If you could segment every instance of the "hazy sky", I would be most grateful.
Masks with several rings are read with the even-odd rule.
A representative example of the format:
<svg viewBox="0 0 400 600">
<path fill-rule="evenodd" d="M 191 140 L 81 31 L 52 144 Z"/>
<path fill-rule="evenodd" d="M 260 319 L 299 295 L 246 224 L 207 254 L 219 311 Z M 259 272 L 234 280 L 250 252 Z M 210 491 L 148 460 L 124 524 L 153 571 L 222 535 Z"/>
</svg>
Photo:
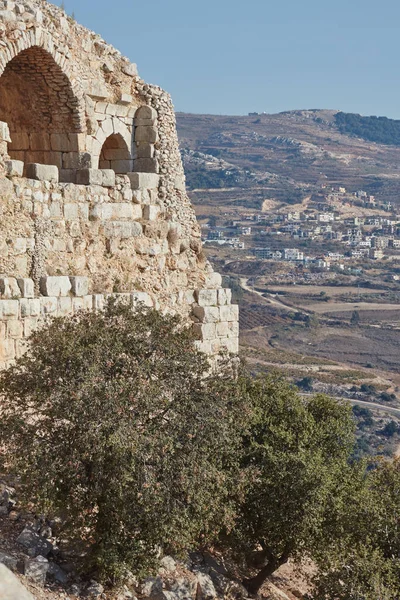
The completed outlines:
<svg viewBox="0 0 400 600">
<path fill-rule="evenodd" d="M 332 108 L 369 115 L 376 114 L 400 119 L 400 1 L 391 0 L 249 0 L 63 0 L 68 14 L 74 13 L 78 21 L 99 33 L 138 65 L 140 75 L 147 81 L 160 85 L 171 92 L 177 111 L 223 114 L 246 114 L 250 111 L 276 112 L 293 109 L 318 108 Z"/>
</svg>

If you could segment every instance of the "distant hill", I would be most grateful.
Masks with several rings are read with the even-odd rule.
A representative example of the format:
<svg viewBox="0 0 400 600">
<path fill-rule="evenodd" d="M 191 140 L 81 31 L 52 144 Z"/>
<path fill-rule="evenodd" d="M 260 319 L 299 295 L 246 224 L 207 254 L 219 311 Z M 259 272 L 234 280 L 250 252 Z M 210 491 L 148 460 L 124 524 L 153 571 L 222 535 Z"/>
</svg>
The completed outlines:
<svg viewBox="0 0 400 600">
<path fill-rule="evenodd" d="M 177 114 L 178 131 L 189 189 L 196 190 L 195 201 L 201 202 L 202 190 L 212 189 L 221 191 L 221 202 L 225 201 L 222 197 L 251 206 L 256 206 L 266 199 L 278 200 L 293 204 L 319 189 L 323 185 L 342 185 L 351 190 L 363 189 L 380 199 L 400 203 L 400 122 L 382 117 L 364 117 L 334 110 L 295 110 L 272 115 L 264 114 L 240 116 L 198 115 L 181 113 Z"/>
</svg>

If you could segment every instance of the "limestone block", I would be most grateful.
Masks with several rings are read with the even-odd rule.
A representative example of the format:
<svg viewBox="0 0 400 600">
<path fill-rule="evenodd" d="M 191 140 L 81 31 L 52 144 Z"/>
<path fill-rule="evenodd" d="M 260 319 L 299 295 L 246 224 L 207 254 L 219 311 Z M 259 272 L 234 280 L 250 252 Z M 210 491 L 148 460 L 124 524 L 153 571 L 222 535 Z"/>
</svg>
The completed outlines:
<svg viewBox="0 0 400 600">
<path fill-rule="evenodd" d="M 0 319 L 5 320 L 14 318 L 18 318 L 19 310 L 19 300 L 14 300 L 8 299 L 10 300 L 0 300 Z"/>
<path fill-rule="evenodd" d="M 155 205 L 147 205 L 143 206 L 143 219 L 150 220 L 148 221 L 153 221 L 157 219 L 160 212 L 160 207 Z"/>
<path fill-rule="evenodd" d="M 78 297 L 82 297 L 88 295 L 89 282 L 88 277 L 82 276 L 73 276 L 75 277 L 70 277 L 71 287 L 73 295 Z"/>
<path fill-rule="evenodd" d="M 83 298 L 77 297 L 76 297 L 72 299 L 73 312 L 75 313 L 85 309 L 84 306 Z"/>
<path fill-rule="evenodd" d="M 238 338 L 222 338 L 220 339 L 221 349 L 225 349 L 228 352 L 233 354 L 237 354 L 239 351 L 239 342 Z"/>
<path fill-rule="evenodd" d="M 239 323 L 238 321 L 234 321 L 229 323 L 229 330 L 228 337 L 234 337 L 238 338 L 239 336 Z"/>
<path fill-rule="evenodd" d="M 218 307 L 210 306 L 194 306 L 192 311 L 195 318 L 199 320 L 202 323 L 216 323 L 220 321 L 220 312 Z"/>
<path fill-rule="evenodd" d="M 119 101 L 121 104 L 125 104 L 128 105 L 132 103 L 133 99 L 131 95 L 126 93 L 122 93 Z"/>
<path fill-rule="evenodd" d="M 2 297 L 6 299 L 17 298 L 21 297 L 21 292 L 18 284 L 16 278 L 0 278 L 0 293 Z"/>
<path fill-rule="evenodd" d="M 126 239 L 140 236 L 142 233 L 142 226 L 138 222 L 118 221 L 110 221 L 105 224 L 105 234 L 106 238 L 119 238 Z"/>
<path fill-rule="evenodd" d="M 76 169 L 60 169 L 59 178 L 60 176 L 60 182 L 65 183 L 71 183 L 75 184 L 76 182 Z"/>
<path fill-rule="evenodd" d="M 19 278 L 17 281 L 21 294 L 22 298 L 33 298 L 34 296 L 34 283 L 32 279 L 28 278 Z"/>
<path fill-rule="evenodd" d="M 197 323 L 199 324 L 194 324 L 194 332 L 196 337 L 202 341 L 213 340 L 216 338 L 216 323 L 207 323 L 203 324 Z"/>
<path fill-rule="evenodd" d="M 96 185 L 103 186 L 103 171 L 99 169 L 79 169 L 76 174 L 76 181 L 78 185 Z"/>
<path fill-rule="evenodd" d="M 239 317 L 239 309 L 238 305 L 228 305 L 220 307 L 221 321 L 226 321 L 230 322 L 234 321 L 238 321 Z"/>
<path fill-rule="evenodd" d="M 105 187 L 114 187 L 115 185 L 115 180 L 116 174 L 115 176 L 115 171 L 111 169 L 101 169 L 102 175 L 102 185 Z"/>
<path fill-rule="evenodd" d="M 0 121 L 0 141 L 9 142 L 10 144 L 11 140 L 9 128 L 7 123 L 5 122 Z M 0 11 L 0 23 L 3 19 L 1 17 L 1 15 L 6 11 Z"/>
<path fill-rule="evenodd" d="M 79 219 L 78 204 L 74 203 L 65 203 L 64 208 L 64 217 L 66 221 L 75 221 Z"/>
<path fill-rule="evenodd" d="M 58 302 L 57 315 L 60 316 L 66 316 L 72 313 L 72 298 L 70 297 L 60 297 L 58 298 Z"/>
<path fill-rule="evenodd" d="M 133 165 L 133 160 L 115 160 L 111 161 L 111 166 L 113 170 L 114 170 L 116 174 L 124 174 L 132 171 Z"/>
<path fill-rule="evenodd" d="M 159 164 L 156 158 L 137 158 L 134 162 L 134 172 L 153 173 L 159 173 Z"/>
<path fill-rule="evenodd" d="M 198 340 L 194 342 L 194 344 L 198 351 L 209 355 L 212 353 L 211 341 L 200 341 Z"/>
<path fill-rule="evenodd" d="M 41 311 L 40 299 L 30 299 L 22 298 L 20 301 L 21 318 L 30 317 L 36 317 L 40 315 Z"/>
<path fill-rule="evenodd" d="M 153 108 L 149 106 L 143 106 L 139 107 L 137 111 L 136 110 L 135 118 L 142 119 L 152 119 L 153 121 L 157 119 L 157 111 Z"/>
<path fill-rule="evenodd" d="M 137 65 L 134 63 L 131 63 L 123 65 L 122 70 L 123 73 L 128 76 L 132 77 L 136 77 L 138 74 Z"/>
<path fill-rule="evenodd" d="M 43 131 L 41 132 L 33 132 L 29 134 L 30 142 L 30 149 L 34 151 L 50 151 L 51 149 L 50 140 L 50 136 L 48 132 Z"/>
<path fill-rule="evenodd" d="M 216 288 L 220 288 L 222 284 L 222 277 L 219 273 L 215 272 L 208 274 L 206 282 L 207 286 L 207 287 L 215 289 Z"/>
<path fill-rule="evenodd" d="M 83 309 L 86 310 L 92 310 L 93 306 L 93 296 L 90 294 L 88 294 L 82 297 L 83 303 Z"/>
<path fill-rule="evenodd" d="M 108 93 L 107 89 L 103 83 L 99 82 L 94 82 L 90 87 L 88 91 L 88 95 L 95 99 L 103 100 L 107 98 L 108 97 Z"/>
<path fill-rule="evenodd" d="M 39 324 L 39 319 L 34 317 L 30 318 L 25 318 L 23 321 L 24 332 L 24 336 L 25 338 L 29 338 L 32 333 L 38 328 Z"/>
<path fill-rule="evenodd" d="M 195 291 L 195 298 L 197 303 L 202 307 L 207 306 L 217 306 L 217 290 L 204 289 L 200 289 Z M 227 318 L 222 320 L 228 320 Z"/>
<path fill-rule="evenodd" d="M 227 288 L 223 288 L 218 290 L 218 305 L 221 306 L 231 304 L 232 294 L 232 293 L 231 289 Z"/>
<path fill-rule="evenodd" d="M 52 297 L 67 296 L 71 290 L 72 286 L 69 277 L 65 276 L 47 276 L 40 279 L 40 290 L 43 296 Z"/>
<path fill-rule="evenodd" d="M 105 302 L 105 298 L 103 294 L 95 294 L 92 296 L 93 302 L 93 309 L 96 310 L 103 310 Z"/>
<path fill-rule="evenodd" d="M 145 189 L 157 189 L 159 185 L 159 175 L 150 173 L 141 173 L 133 172 L 127 174 L 130 180 L 132 189 L 134 190 Z"/>
<path fill-rule="evenodd" d="M 179 190 L 184 192 L 186 189 L 185 181 L 185 177 L 184 175 L 180 175 L 175 177 L 174 187 Z"/>
<path fill-rule="evenodd" d="M 24 132 L 13 132 L 12 135 L 12 141 L 10 147 L 10 149 L 14 151 L 23 150 L 28 150 L 29 148 L 30 143 L 29 138 L 29 134 Z"/>
<path fill-rule="evenodd" d="M 147 127 L 140 126 L 135 128 L 135 141 L 139 142 L 143 142 L 154 143 L 158 141 L 158 131 L 156 127 L 151 127 L 147 126 Z"/>
<path fill-rule="evenodd" d="M 34 600 L 33 595 L 23 586 L 15 575 L 4 565 L 0 563 L 0 597 L 4 600 Z"/>
<path fill-rule="evenodd" d="M 144 158 L 153 158 L 154 156 L 155 149 L 153 144 L 147 143 L 139 143 L 136 147 L 136 157 L 137 159 Z"/>
<path fill-rule="evenodd" d="M 229 337 L 230 333 L 230 329 L 229 327 L 230 323 L 226 322 L 218 322 L 216 326 L 216 332 L 218 337 Z"/>
<path fill-rule="evenodd" d="M 47 181 L 55 183 L 58 183 L 59 179 L 59 170 L 57 166 L 51 165 L 44 165 L 36 163 L 28 163 L 26 166 L 26 174 L 27 178 L 40 181 Z"/>
<path fill-rule="evenodd" d="M 153 307 L 153 302 L 151 298 L 148 293 L 142 292 L 135 292 L 130 295 L 132 296 L 131 297 L 132 305 L 135 307 L 139 305 L 143 305 L 147 307 Z"/>
<path fill-rule="evenodd" d="M 24 163 L 23 161 L 15 160 L 7 160 L 6 162 L 5 160 L 6 175 L 10 177 L 23 177 Z"/>
<path fill-rule="evenodd" d="M 11 339 L 2 339 L 4 340 L 0 340 L 0 361 L 2 362 L 12 360 L 15 358 L 15 340 Z"/>
<path fill-rule="evenodd" d="M 23 336 L 23 326 L 22 321 L 21 321 L 17 319 L 11 319 L 7 321 L 7 336 L 8 338 L 17 339 L 21 339 Z"/>
</svg>

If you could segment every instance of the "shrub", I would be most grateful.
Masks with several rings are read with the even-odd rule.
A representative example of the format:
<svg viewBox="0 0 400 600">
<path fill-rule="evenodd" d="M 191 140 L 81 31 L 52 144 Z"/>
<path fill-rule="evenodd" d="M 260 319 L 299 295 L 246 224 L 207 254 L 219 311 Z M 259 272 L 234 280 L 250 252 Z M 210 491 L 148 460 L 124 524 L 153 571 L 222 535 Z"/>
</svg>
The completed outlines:
<svg viewBox="0 0 400 600">
<path fill-rule="evenodd" d="M 207 359 L 195 349 L 191 333 L 183 328 L 177 317 L 161 315 L 154 310 L 140 309 L 135 313 L 127 306 L 111 303 L 104 312 L 82 312 L 72 317 L 56 319 L 32 336 L 29 351 L 0 377 L 0 392 L 7 399 L 1 410 L 1 441 L 7 446 L 10 468 L 22 475 L 27 497 L 46 513 L 62 515 L 70 534 L 84 542 L 87 552 L 85 566 L 111 582 L 120 578 L 128 568 L 138 571 L 151 568 L 158 548 L 177 554 L 182 550 L 212 540 L 223 524 L 229 528 L 234 512 L 232 485 L 240 480 L 230 475 L 235 468 L 243 412 L 231 381 L 220 374 L 210 374 Z"/>
</svg>

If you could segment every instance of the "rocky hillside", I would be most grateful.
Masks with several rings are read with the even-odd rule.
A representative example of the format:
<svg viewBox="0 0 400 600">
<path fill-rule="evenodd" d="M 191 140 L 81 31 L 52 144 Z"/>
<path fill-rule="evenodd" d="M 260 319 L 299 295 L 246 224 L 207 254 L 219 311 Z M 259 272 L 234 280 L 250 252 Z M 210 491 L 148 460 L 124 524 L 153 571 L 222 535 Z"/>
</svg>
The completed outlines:
<svg viewBox="0 0 400 600">
<path fill-rule="evenodd" d="M 350 190 L 363 189 L 374 195 L 380 200 L 400 201 L 400 148 L 397 144 L 398 121 L 364 118 L 331 110 L 299 110 L 270 115 L 231 116 L 199 115 L 178 113 L 178 131 L 188 182 L 190 189 L 220 189 L 221 201 L 225 196 L 255 207 L 267 198 L 294 204 L 317 189 L 323 184 L 342 185 Z M 196 192 L 193 200 L 201 202 L 201 192 Z M 371 141 L 371 138 L 387 142 Z"/>
</svg>

